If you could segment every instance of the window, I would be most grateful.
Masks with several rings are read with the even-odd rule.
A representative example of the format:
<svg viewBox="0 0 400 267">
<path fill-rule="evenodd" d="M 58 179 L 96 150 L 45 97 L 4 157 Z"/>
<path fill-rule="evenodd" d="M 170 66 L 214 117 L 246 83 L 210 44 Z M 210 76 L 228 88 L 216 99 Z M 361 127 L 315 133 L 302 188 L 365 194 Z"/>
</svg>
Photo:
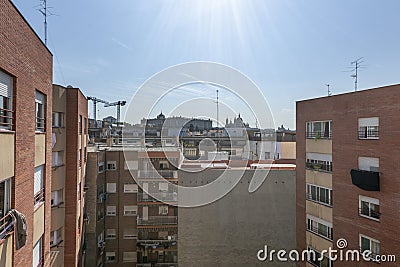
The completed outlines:
<svg viewBox="0 0 400 267">
<path fill-rule="evenodd" d="M 1 182 L 0 185 L 0 218 L 3 218 L 11 208 L 11 195 L 12 191 L 11 183 L 11 179 L 7 179 L 7 180 Z M 1 231 L 1 227 L 0 225 L 0 229 Z"/>
<path fill-rule="evenodd" d="M 380 252 L 380 243 L 379 241 L 363 235 L 360 235 L 360 248 L 361 252 L 363 252 L 367 250 L 371 252 L 372 252 L 371 257 L 371 258 L 375 259 L 378 254 L 379 256 Z"/>
<path fill-rule="evenodd" d="M 306 127 L 306 138 L 318 139 L 323 138 L 328 139 L 332 138 L 332 121 L 310 121 L 312 122 L 307 122 Z"/>
<path fill-rule="evenodd" d="M 114 252 L 106 252 L 106 262 L 112 262 L 116 261 L 116 255 L 115 257 L 116 253 Z"/>
<path fill-rule="evenodd" d="M 106 212 L 107 216 L 116 216 L 116 206 L 111 206 L 107 205 L 106 208 Z"/>
<path fill-rule="evenodd" d="M 136 262 L 137 260 L 137 256 L 136 252 L 123 252 L 123 261 L 126 262 Z"/>
<path fill-rule="evenodd" d="M 53 112 L 52 115 L 52 127 L 57 128 L 64 127 L 64 114 L 60 112 Z"/>
<path fill-rule="evenodd" d="M 329 267 L 333 266 L 333 264 L 331 260 L 326 256 L 325 257 L 326 253 L 324 255 L 322 259 L 321 258 L 321 253 L 314 249 L 310 248 L 306 249 L 311 253 L 307 255 L 309 255 L 311 257 L 307 257 L 307 262 L 311 263 L 313 266 L 322 267 Z"/>
<path fill-rule="evenodd" d="M 107 229 L 106 232 L 106 239 L 116 239 L 116 229 Z"/>
<path fill-rule="evenodd" d="M 35 101 L 36 105 L 36 131 L 43 132 L 45 131 L 45 112 L 46 100 L 46 96 L 42 93 L 38 91 L 36 91 L 36 97 Z"/>
<path fill-rule="evenodd" d="M 63 165 L 63 157 L 64 151 L 53 151 L 52 154 L 52 167 L 58 167 Z"/>
<path fill-rule="evenodd" d="M 54 207 L 58 206 L 63 203 L 63 191 L 61 188 L 60 190 L 52 191 L 51 196 L 51 206 Z"/>
<path fill-rule="evenodd" d="M 82 115 L 79 115 L 79 135 L 83 134 L 82 133 L 82 123 L 83 123 L 82 119 Z"/>
<path fill-rule="evenodd" d="M 12 129 L 12 121 L 13 117 L 12 108 L 12 104 L 13 82 L 13 78 L 5 73 L 1 71 L 0 72 L 0 129 Z"/>
<path fill-rule="evenodd" d="M 168 161 L 160 161 L 159 165 L 160 163 L 160 170 L 165 170 L 169 168 L 169 164 Z"/>
<path fill-rule="evenodd" d="M 84 162 L 87 162 L 87 147 L 84 147 L 84 153 L 83 158 L 84 156 Z"/>
<path fill-rule="evenodd" d="M 168 206 L 164 205 L 160 206 L 159 207 L 159 215 L 168 215 Z"/>
<path fill-rule="evenodd" d="M 125 206 L 124 207 L 124 216 L 136 216 L 137 214 L 137 208 L 138 210 L 137 206 L 131 205 L 127 205 Z"/>
<path fill-rule="evenodd" d="M 365 216 L 371 218 L 379 220 L 380 216 L 380 209 L 379 200 L 377 199 L 364 196 L 359 196 L 359 213 L 361 216 Z"/>
<path fill-rule="evenodd" d="M 159 191 L 166 192 L 168 192 L 168 183 L 159 183 Z"/>
<path fill-rule="evenodd" d="M 56 246 L 62 242 L 62 228 L 60 228 L 55 231 L 51 231 L 50 236 L 50 247 L 55 246 Z"/>
<path fill-rule="evenodd" d="M 124 184 L 124 193 L 138 193 L 138 185 L 136 184 Z"/>
<path fill-rule="evenodd" d="M 138 168 L 138 161 L 125 161 L 124 168 L 126 170 L 137 170 Z"/>
<path fill-rule="evenodd" d="M 36 167 L 34 170 L 34 204 L 36 205 L 44 201 L 43 179 L 44 173 L 43 175 L 44 169 L 44 165 L 43 165 Z"/>
<path fill-rule="evenodd" d="M 84 134 L 87 134 L 88 133 L 87 128 L 88 124 L 87 126 L 87 118 L 84 118 Z"/>
<path fill-rule="evenodd" d="M 332 154 L 312 153 L 307 153 L 306 166 L 307 169 L 310 169 L 318 171 L 323 171 L 332 172 Z"/>
<path fill-rule="evenodd" d="M 361 170 L 370 171 L 379 172 L 379 158 L 363 157 L 359 157 L 358 160 L 359 169 Z"/>
<path fill-rule="evenodd" d="M 307 184 L 307 188 L 306 190 L 307 196 L 306 196 L 308 200 L 314 201 L 323 204 L 327 205 L 332 206 L 332 191 L 331 189 L 318 186 L 310 184 Z"/>
<path fill-rule="evenodd" d="M 137 239 L 137 231 L 135 229 L 131 229 L 127 228 L 129 229 L 124 229 L 123 232 L 123 238 L 126 239 Z"/>
<path fill-rule="evenodd" d="M 104 172 L 104 162 L 99 162 L 98 165 L 98 172 L 100 173 Z"/>
<path fill-rule="evenodd" d="M 114 161 L 108 161 L 107 164 L 107 170 L 116 170 L 116 162 Z"/>
<path fill-rule="evenodd" d="M 81 181 L 77 186 L 77 190 L 78 200 L 81 200 Z"/>
<path fill-rule="evenodd" d="M 116 183 L 107 183 L 106 185 L 107 189 L 107 193 L 116 193 Z"/>
<path fill-rule="evenodd" d="M 372 117 L 370 118 L 359 118 L 358 121 L 358 138 L 361 139 L 379 139 L 379 117 Z"/>
<path fill-rule="evenodd" d="M 42 238 L 44 237 L 41 237 L 34 246 L 33 251 L 33 267 L 42 266 L 43 262 L 42 261 L 42 242 Z"/>
<path fill-rule="evenodd" d="M 79 149 L 78 152 L 78 166 L 81 167 L 82 165 L 82 157 L 81 159 L 82 155 L 82 149 Z"/>
<path fill-rule="evenodd" d="M 319 218 L 309 215 L 307 215 L 307 230 L 325 238 L 332 240 L 333 229 L 332 228 L 332 223 L 327 222 Z"/>
</svg>

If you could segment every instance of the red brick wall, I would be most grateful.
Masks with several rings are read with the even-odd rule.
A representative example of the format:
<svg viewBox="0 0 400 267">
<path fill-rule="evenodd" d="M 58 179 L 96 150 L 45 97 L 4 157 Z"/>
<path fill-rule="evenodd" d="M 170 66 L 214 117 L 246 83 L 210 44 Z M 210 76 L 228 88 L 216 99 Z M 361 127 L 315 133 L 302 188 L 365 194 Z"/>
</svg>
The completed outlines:
<svg viewBox="0 0 400 267">
<path fill-rule="evenodd" d="M 14 252 L 14 266 L 32 266 L 33 211 L 33 185 L 35 149 L 35 89 L 47 94 L 46 140 L 46 144 L 45 195 L 46 202 L 45 207 L 45 233 L 43 241 L 45 256 L 50 250 L 49 246 L 50 240 L 50 228 L 51 170 L 51 117 L 52 110 L 51 106 L 52 100 L 52 55 L 43 44 L 10 1 L 6 0 L 0 0 L 0 68 L 15 77 L 14 98 L 13 107 L 15 111 L 15 163 L 14 195 L 13 204 L 15 208 L 25 214 L 28 225 L 28 231 L 27 244 L 19 250 Z"/>
<path fill-rule="evenodd" d="M 349 249 L 359 249 L 359 233 L 380 241 L 381 254 L 395 254 L 398 260 L 400 256 L 400 237 L 398 229 L 400 222 L 400 214 L 399 210 L 400 200 L 400 138 L 400 85 L 386 87 L 301 102 L 297 102 L 297 240 L 297 247 L 305 249 L 305 154 L 305 121 L 332 119 L 333 191 L 333 222 L 334 244 L 338 238 L 346 238 Z M 358 156 L 380 158 L 380 182 L 381 190 L 377 192 L 363 191 L 351 183 L 350 170 L 358 168 Z M 363 117 L 379 117 L 380 131 L 378 140 L 358 140 L 358 119 Z M 359 195 L 372 197 L 380 200 L 380 207 L 381 217 L 379 222 L 364 218 L 358 215 Z M 340 266 L 346 266 L 345 262 L 336 264 Z M 361 266 L 368 266 L 364 262 Z M 377 266 L 373 262 L 372 266 Z"/>
</svg>

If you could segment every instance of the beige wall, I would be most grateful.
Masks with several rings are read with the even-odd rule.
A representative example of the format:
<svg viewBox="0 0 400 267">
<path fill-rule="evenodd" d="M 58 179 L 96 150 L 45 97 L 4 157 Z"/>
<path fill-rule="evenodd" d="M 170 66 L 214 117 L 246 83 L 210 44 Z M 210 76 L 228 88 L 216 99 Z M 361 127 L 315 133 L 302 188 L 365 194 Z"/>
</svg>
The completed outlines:
<svg viewBox="0 0 400 267">
<path fill-rule="evenodd" d="M 8 179 L 9 178 L 14 176 L 14 166 L 15 162 L 14 151 L 14 133 L 0 133 L 0 146 L 1 150 L 0 155 L 0 180 Z"/>
<path fill-rule="evenodd" d="M 331 224 L 333 220 L 332 217 L 332 208 L 326 206 L 310 201 L 306 201 L 306 213 L 315 217 L 321 218 L 322 219 L 328 222 L 331 222 Z"/>
<path fill-rule="evenodd" d="M 0 246 L 0 266 L 5 267 L 12 267 L 13 263 L 13 235 L 12 235 L 6 239 Z"/>
<path fill-rule="evenodd" d="M 306 182 L 309 183 L 320 186 L 325 187 L 332 189 L 332 173 L 328 173 L 320 171 L 310 170 L 306 170 Z"/>
<path fill-rule="evenodd" d="M 64 227 L 64 221 L 65 217 L 64 208 L 64 204 L 58 208 L 56 207 L 52 208 L 52 216 L 51 227 L 51 231 L 54 231 L 62 227 Z"/>
<path fill-rule="evenodd" d="M 331 247 L 333 248 L 333 243 L 330 241 L 326 239 L 309 232 L 306 232 L 306 241 L 309 246 L 321 252 L 323 250 L 328 250 L 330 246 Z"/>
<path fill-rule="evenodd" d="M 46 149 L 45 140 L 45 134 L 36 134 L 35 137 L 35 167 L 38 166 L 45 164 L 46 159 L 45 158 L 45 147 Z"/>
<path fill-rule="evenodd" d="M 320 153 L 327 154 L 331 154 L 332 152 L 332 140 L 328 139 L 321 139 L 317 140 L 313 139 L 306 139 L 306 152 Z"/>
<path fill-rule="evenodd" d="M 296 159 L 296 142 L 281 142 L 281 151 L 280 158 L 283 159 Z"/>
<path fill-rule="evenodd" d="M 59 190 L 64 188 L 65 167 L 66 166 L 61 166 L 59 167 L 53 168 L 52 173 L 52 186 L 51 190 L 54 191 Z"/>
<path fill-rule="evenodd" d="M 33 244 L 35 244 L 40 238 L 44 233 L 44 211 L 45 206 L 44 204 L 35 210 L 34 215 L 33 237 Z"/>
</svg>

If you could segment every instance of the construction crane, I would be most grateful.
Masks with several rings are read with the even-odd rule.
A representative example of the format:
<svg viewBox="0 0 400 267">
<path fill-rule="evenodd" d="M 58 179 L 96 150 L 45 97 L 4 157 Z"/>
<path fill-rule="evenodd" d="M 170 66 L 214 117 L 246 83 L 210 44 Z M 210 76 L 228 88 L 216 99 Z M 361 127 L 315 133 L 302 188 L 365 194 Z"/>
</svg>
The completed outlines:
<svg viewBox="0 0 400 267">
<path fill-rule="evenodd" d="M 94 97 L 88 96 L 87 99 L 93 101 L 93 113 L 95 124 L 96 126 L 97 124 L 97 119 L 96 117 L 97 113 L 96 115 L 97 109 L 97 105 L 98 101 L 100 103 L 104 103 L 105 105 L 105 106 L 109 104 L 110 104 L 110 103 L 104 100 Z"/>
<path fill-rule="evenodd" d="M 111 103 L 107 103 L 103 106 L 106 107 L 117 106 L 117 126 L 121 123 L 120 120 L 120 109 L 122 105 L 123 107 L 126 103 L 126 101 L 119 101 Z"/>
</svg>

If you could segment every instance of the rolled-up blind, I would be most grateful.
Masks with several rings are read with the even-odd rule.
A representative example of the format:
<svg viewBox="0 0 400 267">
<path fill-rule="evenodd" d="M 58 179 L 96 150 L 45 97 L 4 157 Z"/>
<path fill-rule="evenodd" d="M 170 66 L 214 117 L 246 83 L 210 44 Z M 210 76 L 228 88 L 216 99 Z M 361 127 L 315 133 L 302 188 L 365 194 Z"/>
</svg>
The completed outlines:
<svg viewBox="0 0 400 267">
<path fill-rule="evenodd" d="M 9 75 L 1 71 L 0 72 L 0 96 L 6 97 L 9 98 L 12 96 L 12 77 Z"/>
</svg>

